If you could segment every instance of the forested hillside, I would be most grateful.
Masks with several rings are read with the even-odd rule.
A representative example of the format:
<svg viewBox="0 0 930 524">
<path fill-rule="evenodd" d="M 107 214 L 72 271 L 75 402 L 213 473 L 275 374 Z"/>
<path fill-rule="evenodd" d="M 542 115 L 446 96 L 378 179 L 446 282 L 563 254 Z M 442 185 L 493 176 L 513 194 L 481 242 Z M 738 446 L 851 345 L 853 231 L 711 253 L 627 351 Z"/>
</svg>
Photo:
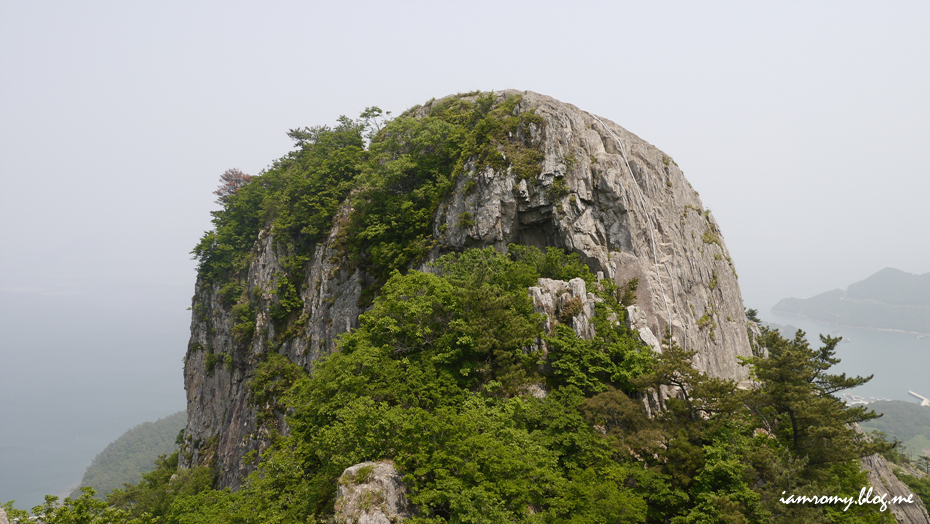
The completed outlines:
<svg viewBox="0 0 930 524">
<path fill-rule="evenodd" d="M 161 455 L 171 454 L 177 447 L 177 436 L 186 424 L 186 413 L 182 411 L 153 422 L 148 422 L 135 426 L 105 448 L 94 460 L 85 472 L 80 487 L 91 487 L 97 491 L 99 497 L 103 497 L 111 491 L 126 484 L 133 484 L 139 481 L 142 474 L 151 471 L 155 468 L 155 460 Z"/>
<path fill-rule="evenodd" d="M 930 407 L 922 406 L 915 402 L 891 401 L 877 401 L 869 404 L 869 408 L 884 416 L 863 423 L 862 427 L 867 431 L 879 431 L 885 434 L 890 438 L 895 438 L 903 444 L 906 453 L 910 459 L 916 461 L 920 455 L 930 456 Z"/>
</svg>

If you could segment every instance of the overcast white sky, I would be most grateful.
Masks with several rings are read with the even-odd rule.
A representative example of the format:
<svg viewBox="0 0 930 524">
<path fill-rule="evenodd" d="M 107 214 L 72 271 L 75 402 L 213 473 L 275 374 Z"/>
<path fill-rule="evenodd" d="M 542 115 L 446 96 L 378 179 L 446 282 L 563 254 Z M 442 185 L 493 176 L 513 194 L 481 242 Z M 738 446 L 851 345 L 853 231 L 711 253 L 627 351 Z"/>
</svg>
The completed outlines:
<svg viewBox="0 0 930 524">
<path fill-rule="evenodd" d="M 232 166 L 254 174 L 290 150 L 287 129 L 332 123 L 374 104 L 396 113 L 434 97 L 471 90 L 527 89 L 546 94 L 617 122 L 672 156 L 717 218 L 739 274 L 746 306 L 768 310 L 780 297 L 806 297 L 850 284 L 888 266 L 919 274 L 930 270 L 930 1 L 745 2 L 676 1 L 530 2 L 41 1 L 0 0 L 0 361 L 0 381 L 10 384 L 30 366 L 59 367 L 61 374 L 75 371 L 88 355 L 121 360 L 139 375 L 164 368 L 178 390 L 195 275 L 189 251 L 208 227 L 218 176 Z M 183 391 L 170 402 L 183 404 Z"/>
</svg>

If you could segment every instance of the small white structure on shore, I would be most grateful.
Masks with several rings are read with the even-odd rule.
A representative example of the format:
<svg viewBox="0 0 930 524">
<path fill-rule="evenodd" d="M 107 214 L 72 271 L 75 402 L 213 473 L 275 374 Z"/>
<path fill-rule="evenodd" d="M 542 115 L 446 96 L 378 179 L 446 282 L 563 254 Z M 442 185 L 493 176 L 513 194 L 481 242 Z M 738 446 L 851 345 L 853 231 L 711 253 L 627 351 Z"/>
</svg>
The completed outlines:
<svg viewBox="0 0 930 524">
<path fill-rule="evenodd" d="M 908 393 L 909 394 L 921 400 L 920 405 L 922 406 L 926 406 L 930 407 L 930 399 L 927 398 L 914 392 L 909 390 Z"/>
</svg>

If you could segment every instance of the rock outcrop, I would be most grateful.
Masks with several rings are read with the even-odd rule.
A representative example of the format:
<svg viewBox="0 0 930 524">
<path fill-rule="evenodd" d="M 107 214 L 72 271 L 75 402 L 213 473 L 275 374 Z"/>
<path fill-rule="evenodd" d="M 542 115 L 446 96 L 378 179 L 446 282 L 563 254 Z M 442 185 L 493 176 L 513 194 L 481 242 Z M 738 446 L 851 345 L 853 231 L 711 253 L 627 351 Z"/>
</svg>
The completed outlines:
<svg viewBox="0 0 930 524">
<path fill-rule="evenodd" d="M 685 349 L 698 351 L 693 365 L 713 376 L 742 380 L 748 374 L 735 357 L 751 355 L 741 295 L 732 262 L 717 223 L 670 156 L 612 122 L 546 96 L 530 92 L 504 91 L 495 94 L 499 99 L 516 94 L 523 96 L 516 112 L 535 111 L 545 124 L 530 129 L 534 146 L 544 153 L 540 176 L 524 180 L 512 172 L 466 165 L 466 172 L 432 220 L 436 247 L 419 268 L 428 270 L 428 262 L 447 252 L 488 245 L 504 251 L 509 243 L 557 247 L 577 254 L 596 272 L 623 285 L 635 277 L 639 283 L 634 323 L 645 341 L 654 346 L 668 329 Z M 307 370 L 317 358 L 332 351 L 336 338 L 357 325 L 363 286 L 369 277 L 360 269 L 349 270 L 338 265 L 336 241 L 340 226 L 351 209 L 343 208 L 329 237 L 312 248 L 301 288 L 303 308 L 299 329 L 281 338 L 269 316 L 283 255 L 267 231 L 255 242 L 245 286 L 255 308 L 255 328 L 247 344 L 236 344 L 231 305 L 224 302 L 219 285 L 208 286 L 200 279 L 195 289 L 190 345 L 185 362 L 188 422 L 182 453 L 182 466 L 214 462 L 220 474 L 219 486 L 236 488 L 253 466 L 242 462 L 247 453 L 265 447 L 269 431 L 286 431 L 280 414 L 259 424 L 260 406 L 255 406 L 248 385 L 269 346 Z M 539 300 L 561 300 L 565 292 L 587 302 L 586 290 L 555 290 L 540 284 Z M 581 334 L 589 317 L 575 316 L 573 326 Z M 428 114 L 429 105 L 414 111 L 414 116 Z"/>
<path fill-rule="evenodd" d="M 540 278 L 537 286 L 529 288 L 530 297 L 533 303 L 535 312 L 544 314 L 546 319 L 544 328 L 548 334 L 552 332 L 554 323 L 558 317 L 568 315 L 573 329 L 578 337 L 582 339 L 591 339 L 595 336 L 594 328 L 591 323 L 595 315 L 595 306 L 599 299 L 592 293 L 587 292 L 586 285 L 582 279 L 576 278 L 567 282 L 545 278 Z"/>
<path fill-rule="evenodd" d="M 340 478 L 335 506 L 335 516 L 336 522 L 348 524 L 392 524 L 403 521 L 411 517 L 411 510 L 407 497 L 406 487 L 392 464 L 388 462 L 364 462 L 347 468 Z"/>
<path fill-rule="evenodd" d="M 889 464 L 882 456 L 875 454 L 861 459 L 862 469 L 868 472 L 869 482 L 878 496 L 886 495 L 885 500 L 891 500 L 895 497 L 910 498 L 913 503 L 889 504 L 888 509 L 895 517 L 900 524 L 930 524 L 930 516 L 927 509 L 918 497 L 894 475 Z"/>
</svg>

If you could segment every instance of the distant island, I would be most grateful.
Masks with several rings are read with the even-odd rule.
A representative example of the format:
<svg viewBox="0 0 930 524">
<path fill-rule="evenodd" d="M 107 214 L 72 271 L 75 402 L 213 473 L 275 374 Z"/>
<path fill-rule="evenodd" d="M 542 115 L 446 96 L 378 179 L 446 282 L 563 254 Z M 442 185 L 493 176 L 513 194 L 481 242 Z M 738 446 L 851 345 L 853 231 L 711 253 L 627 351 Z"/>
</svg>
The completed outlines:
<svg viewBox="0 0 930 524">
<path fill-rule="evenodd" d="M 930 335 L 930 273 L 917 275 L 891 268 L 885 268 L 863 280 L 852 284 L 844 291 L 838 289 L 826 292 L 807 299 L 790 298 L 784 299 L 774 306 L 772 310 L 776 314 L 790 315 L 836 325 L 860 328 L 906 332 L 921 335 Z"/>
<path fill-rule="evenodd" d="M 186 412 L 182 411 L 153 422 L 148 422 L 135 426 L 109 445 L 98 455 L 87 469 L 80 485 L 94 488 L 97 492 L 97 496 L 102 499 L 111 491 L 124 485 L 138 482 L 142 474 L 149 472 L 155 468 L 155 460 L 161 455 L 168 455 L 179 447 L 176 441 L 179 433 L 185 427 L 187 420 Z"/>
</svg>

